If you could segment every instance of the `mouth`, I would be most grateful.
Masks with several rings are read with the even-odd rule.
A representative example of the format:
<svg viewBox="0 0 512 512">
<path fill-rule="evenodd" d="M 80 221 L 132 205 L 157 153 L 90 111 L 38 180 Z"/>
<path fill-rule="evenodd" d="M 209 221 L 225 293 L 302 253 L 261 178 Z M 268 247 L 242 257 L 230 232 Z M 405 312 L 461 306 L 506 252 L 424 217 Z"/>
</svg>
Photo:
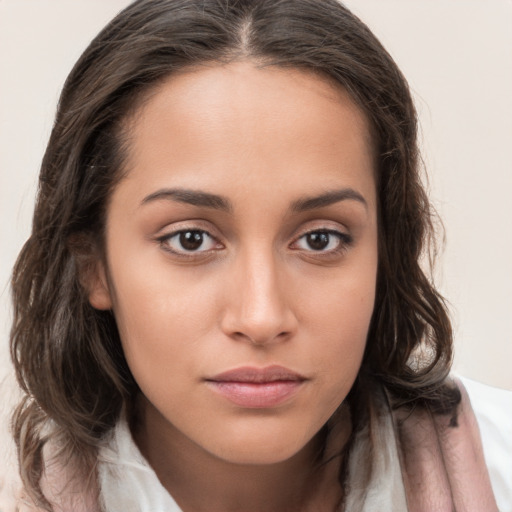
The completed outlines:
<svg viewBox="0 0 512 512">
<path fill-rule="evenodd" d="M 301 375 L 284 367 L 275 365 L 263 368 L 243 367 L 221 373 L 211 378 L 204 379 L 208 386 L 215 392 L 239 407 L 260 409 L 276 407 L 290 400 L 299 390 L 307 379 Z"/>
</svg>

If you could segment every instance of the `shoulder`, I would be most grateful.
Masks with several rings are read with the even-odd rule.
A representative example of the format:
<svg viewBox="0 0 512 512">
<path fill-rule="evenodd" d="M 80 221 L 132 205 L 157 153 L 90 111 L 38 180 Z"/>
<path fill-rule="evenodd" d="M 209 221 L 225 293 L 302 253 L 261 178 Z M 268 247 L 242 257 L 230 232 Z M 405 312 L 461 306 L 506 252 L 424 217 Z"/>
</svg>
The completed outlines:
<svg viewBox="0 0 512 512">
<path fill-rule="evenodd" d="M 489 386 L 467 378 L 458 377 L 465 388 L 477 421 L 483 448 L 484 455 L 496 499 L 500 509 L 505 512 L 512 512 L 512 392 Z"/>
</svg>

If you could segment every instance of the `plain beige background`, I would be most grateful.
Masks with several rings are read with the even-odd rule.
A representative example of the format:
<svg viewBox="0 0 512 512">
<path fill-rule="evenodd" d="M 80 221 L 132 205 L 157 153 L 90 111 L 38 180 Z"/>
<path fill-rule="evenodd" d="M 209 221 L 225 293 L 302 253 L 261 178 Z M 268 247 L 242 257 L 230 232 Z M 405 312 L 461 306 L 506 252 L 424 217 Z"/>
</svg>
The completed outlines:
<svg viewBox="0 0 512 512">
<path fill-rule="evenodd" d="M 438 283 L 451 304 L 456 340 L 456 370 L 464 375 L 495 386 L 512 389 L 512 225 L 512 0 L 350 0 L 345 3 L 368 24 L 393 56 L 410 82 L 419 109 L 424 158 L 430 177 L 431 196 L 447 227 L 445 249 L 438 266 Z M 8 282 L 11 267 L 29 231 L 39 164 L 50 132 L 59 91 L 68 72 L 89 41 L 115 13 L 130 2 L 126 0 L 0 0 L 0 380 L 4 380 L 1 402 L 2 418 L 14 397 L 7 346 L 10 317 Z M 8 429 L 4 420 L 0 426 L 0 436 Z"/>
</svg>

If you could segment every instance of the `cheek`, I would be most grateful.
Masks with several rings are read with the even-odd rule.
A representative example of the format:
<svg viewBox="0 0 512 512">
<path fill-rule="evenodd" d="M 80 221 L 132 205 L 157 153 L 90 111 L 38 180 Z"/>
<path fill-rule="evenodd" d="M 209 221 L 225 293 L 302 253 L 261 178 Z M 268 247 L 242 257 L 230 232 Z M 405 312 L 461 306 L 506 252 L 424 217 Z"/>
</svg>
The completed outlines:
<svg viewBox="0 0 512 512">
<path fill-rule="evenodd" d="M 174 375 L 192 370 L 194 348 L 209 335 L 214 324 L 216 316 L 211 292 L 205 286 L 199 291 L 194 283 L 176 273 L 170 273 L 165 266 L 147 265 L 137 265 L 135 261 L 125 265 L 117 265 L 112 279 L 115 283 L 114 294 L 114 312 L 127 362 L 137 381 L 143 380 L 152 375 L 157 376 L 163 367 L 167 382 Z"/>
<path fill-rule="evenodd" d="M 341 268 L 336 272 L 321 280 L 314 276 L 302 286 L 309 291 L 303 300 L 302 309 L 307 315 L 313 325 L 329 339 L 337 337 L 342 340 L 359 340 L 365 338 L 373 311 L 375 301 L 377 266 L 377 257 L 373 256 L 366 261 L 356 260 L 355 264 L 351 264 Z"/>
<path fill-rule="evenodd" d="M 331 390 L 331 396 L 334 401 L 348 392 L 359 370 L 364 352 L 370 323 L 373 312 L 375 299 L 376 264 L 357 272 L 348 270 L 325 286 L 310 294 L 307 306 L 308 310 L 307 337 L 316 340 L 311 356 L 315 366 L 323 369 L 325 386 Z"/>
</svg>

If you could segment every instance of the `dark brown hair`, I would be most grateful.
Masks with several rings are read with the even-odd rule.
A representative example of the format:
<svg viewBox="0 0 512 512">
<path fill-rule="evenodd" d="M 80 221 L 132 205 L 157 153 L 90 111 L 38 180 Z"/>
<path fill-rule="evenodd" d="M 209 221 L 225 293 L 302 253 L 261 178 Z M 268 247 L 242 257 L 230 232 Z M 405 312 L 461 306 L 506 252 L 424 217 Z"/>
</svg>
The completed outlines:
<svg viewBox="0 0 512 512">
<path fill-rule="evenodd" d="M 421 182 L 415 110 L 406 81 L 397 66 L 367 27 L 336 0 L 139 0 L 124 10 L 92 41 L 71 72 L 63 89 L 52 134 L 42 163 L 32 233 L 18 257 L 13 276 L 14 320 L 11 337 L 11 353 L 24 397 L 14 416 L 14 433 L 18 448 L 21 474 L 28 493 L 47 508 L 39 483 L 44 466 L 42 451 L 48 440 L 54 440 L 62 458 L 74 456 L 84 470 L 92 474 L 98 445 L 119 419 L 122 409 L 131 410 L 138 390 L 123 356 L 115 320 L 111 313 L 92 309 L 80 280 L 93 257 L 101 257 L 106 204 L 123 168 L 123 145 L 128 143 L 122 121 L 135 111 L 144 94 L 171 73 L 206 62 L 225 62 L 249 58 L 262 64 L 310 70 L 331 79 L 347 90 L 370 120 L 377 159 L 376 171 L 379 205 L 379 265 L 376 301 L 364 360 L 356 383 L 348 398 L 355 419 L 360 418 L 369 390 L 380 383 L 396 401 L 430 406 L 439 411 L 452 410 L 458 398 L 444 386 L 452 355 L 451 328 L 443 301 L 420 266 L 420 260 L 431 245 L 433 229 L 431 208 Z"/>
</svg>

